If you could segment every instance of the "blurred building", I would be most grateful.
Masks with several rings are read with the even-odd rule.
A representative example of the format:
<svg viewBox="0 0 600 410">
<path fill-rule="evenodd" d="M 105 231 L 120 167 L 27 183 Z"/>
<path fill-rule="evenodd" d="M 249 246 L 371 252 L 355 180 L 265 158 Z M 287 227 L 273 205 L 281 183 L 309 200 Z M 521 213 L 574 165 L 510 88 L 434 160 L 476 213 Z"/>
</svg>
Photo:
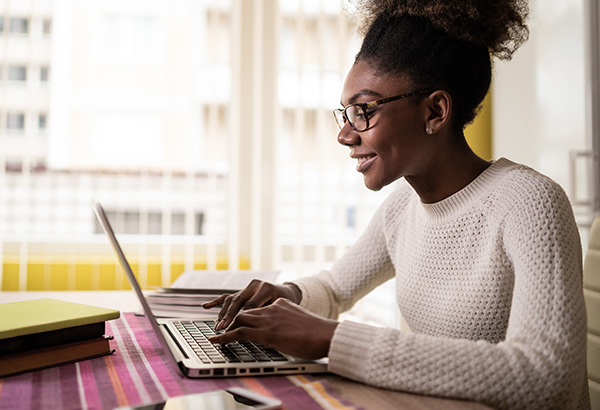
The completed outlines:
<svg viewBox="0 0 600 410">
<path fill-rule="evenodd" d="M 359 44 L 352 25 L 342 13 L 341 2 L 264 0 L 259 2 L 187 0 L 168 1 L 4 0 L 0 2 L 0 145 L 0 226 L 3 288 L 19 289 L 77 287 L 82 273 L 76 273 L 95 254 L 111 257 L 90 208 L 91 196 L 104 203 L 125 243 L 133 248 L 133 259 L 139 260 L 142 283 L 166 284 L 184 269 L 234 266 L 305 270 L 331 262 L 352 242 L 383 195 L 362 198 L 362 178 L 354 172 L 346 150 L 338 145 L 331 109 L 338 105 L 342 81 Z M 106 282 L 102 269 L 91 268 L 90 287 L 97 288 Z M 109 286 L 121 287 L 111 271 Z"/>
</svg>

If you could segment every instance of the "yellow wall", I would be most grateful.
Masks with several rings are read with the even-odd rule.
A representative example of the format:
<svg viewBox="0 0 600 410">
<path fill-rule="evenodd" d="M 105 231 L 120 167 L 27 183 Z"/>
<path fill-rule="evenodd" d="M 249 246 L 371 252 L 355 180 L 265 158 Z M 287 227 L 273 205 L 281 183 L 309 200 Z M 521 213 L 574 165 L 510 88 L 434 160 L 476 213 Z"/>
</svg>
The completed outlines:
<svg viewBox="0 0 600 410">
<path fill-rule="evenodd" d="M 488 160 L 492 159 L 492 129 L 491 98 L 489 92 L 484 100 L 482 108 L 479 114 L 473 123 L 468 126 L 465 130 L 465 136 L 470 146 L 476 154 L 484 159 Z"/>
<path fill-rule="evenodd" d="M 30 291 L 53 290 L 114 290 L 131 289 L 123 272 L 114 259 L 105 258 L 99 262 L 96 257 L 88 257 L 78 256 L 75 263 L 67 256 L 54 256 L 50 258 L 38 256 L 28 256 L 27 271 L 26 290 Z M 18 255 L 5 255 L 3 263 L 2 281 L 0 291 L 19 291 L 20 260 Z M 162 286 L 162 266 L 159 259 L 143 265 L 143 272 L 140 279 L 140 264 L 135 261 L 131 261 L 132 269 L 144 287 L 157 286 Z M 173 282 L 184 270 L 185 266 L 183 260 L 171 262 L 170 281 Z M 227 257 L 223 256 L 217 258 L 217 270 L 225 270 L 229 268 Z M 207 270 L 207 262 L 201 260 L 194 265 L 194 270 Z M 240 269 L 249 269 L 249 261 L 240 257 Z"/>
</svg>

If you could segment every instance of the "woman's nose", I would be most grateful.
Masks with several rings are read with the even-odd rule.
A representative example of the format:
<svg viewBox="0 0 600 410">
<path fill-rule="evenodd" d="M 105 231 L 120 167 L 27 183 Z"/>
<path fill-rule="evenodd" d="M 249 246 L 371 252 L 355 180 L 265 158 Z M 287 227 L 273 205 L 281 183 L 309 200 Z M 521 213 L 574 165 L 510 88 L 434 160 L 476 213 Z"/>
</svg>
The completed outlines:
<svg viewBox="0 0 600 410">
<path fill-rule="evenodd" d="M 348 122 L 346 122 L 339 132 L 337 138 L 338 143 L 342 145 L 348 146 L 357 145 L 360 140 L 358 133 L 352 128 Z"/>
</svg>

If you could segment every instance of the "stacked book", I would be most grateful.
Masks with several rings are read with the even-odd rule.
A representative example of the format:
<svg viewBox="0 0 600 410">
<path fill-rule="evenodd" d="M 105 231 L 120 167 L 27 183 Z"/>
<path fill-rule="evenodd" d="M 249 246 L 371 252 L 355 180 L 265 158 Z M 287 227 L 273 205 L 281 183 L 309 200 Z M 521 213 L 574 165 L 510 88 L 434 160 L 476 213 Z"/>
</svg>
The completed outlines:
<svg viewBox="0 0 600 410">
<path fill-rule="evenodd" d="M 119 311 L 47 298 L 27 301 L 0 304 L 0 377 L 8 376 L 30 371 L 107 355 L 114 352 L 109 342 L 114 337 L 106 335 L 105 322 L 120 317 Z"/>
<path fill-rule="evenodd" d="M 224 293 L 235 293 L 237 290 L 225 290 L 178 288 L 161 288 L 156 291 L 145 295 L 148 303 L 155 317 L 172 318 L 205 319 L 214 319 L 218 317 L 219 308 L 205 309 L 201 305 L 212 300 Z"/>
<path fill-rule="evenodd" d="M 212 300 L 223 294 L 232 294 L 248 285 L 254 278 L 274 283 L 280 273 L 276 271 L 248 271 L 188 271 L 179 276 L 170 287 L 158 287 L 156 291 L 146 293 L 146 298 L 155 316 L 160 317 L 180 318 L 213 319 L 217 317 L 220 307 L 209 309 L 203 309 L 202 304 Z"/>
</svg>

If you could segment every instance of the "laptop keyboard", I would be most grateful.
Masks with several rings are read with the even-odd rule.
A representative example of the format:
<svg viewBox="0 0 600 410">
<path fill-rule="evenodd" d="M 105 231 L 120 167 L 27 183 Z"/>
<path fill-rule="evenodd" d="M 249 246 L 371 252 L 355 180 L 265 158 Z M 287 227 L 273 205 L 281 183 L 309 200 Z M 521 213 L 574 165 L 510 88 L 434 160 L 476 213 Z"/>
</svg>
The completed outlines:
<svg viewBox="0 0 600 410">
<path fill-rule="evenodd" d="M 181 321 L 173 323 L 203 363 L 207 364 L 211 363 L 268 362 L 288 361 L 283 355 L 274 349 L 265 346 L 255 342 L 247 341 L 229 343 L 225 345 L 212 344 L 208 339 L 218 333 L 214 329 L 216 321 Z"/>
</svg>

